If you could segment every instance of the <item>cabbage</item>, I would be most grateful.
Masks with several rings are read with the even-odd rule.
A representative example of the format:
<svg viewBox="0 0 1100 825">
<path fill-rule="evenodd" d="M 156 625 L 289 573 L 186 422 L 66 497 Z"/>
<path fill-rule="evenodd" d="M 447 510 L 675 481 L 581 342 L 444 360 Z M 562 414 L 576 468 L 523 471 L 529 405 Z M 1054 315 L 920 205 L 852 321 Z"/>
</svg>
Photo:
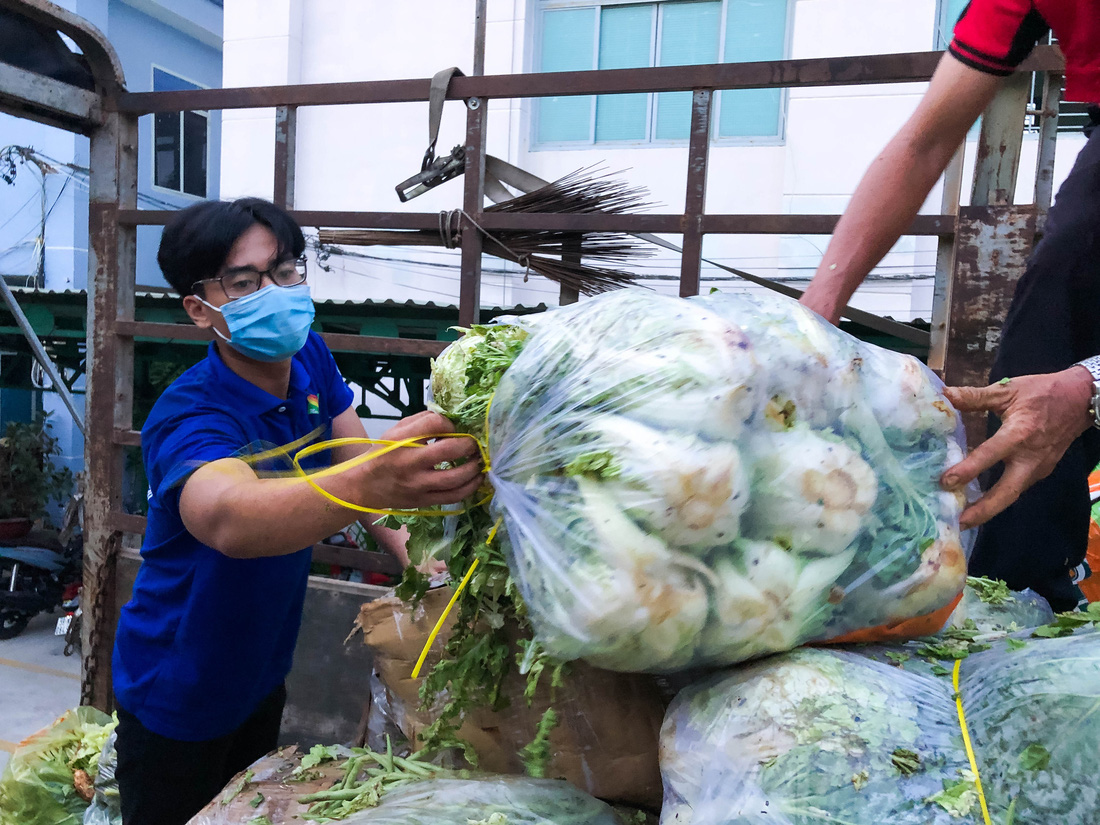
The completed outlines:
<svg viewBox="0 0 1100 825">
<path fill-rule="evenodd" d="M 845 443 L 802 427 L 795 427 L 778 432 L 766 432 L 752 442 L 751 450 L 755 458 L 754 466 L 752 509 L 747 534 L 759 537 L 769 537 L 782 542 L 798 552 L 833 554 L 846 550 L 860 532 L 877 495 L 878 481 L 874 472 L 858 451 Z"/>
<path fill-rule="evenodd" d="M 459 603 L 461 629 L 448 644 L 455 674 L 479 673 L 495 685 L 505 670 L 501 627 L 513 616 L 533 633 L 539 654 L 560 661 L 582 658 L 599 667 L 630 671 L 670 672 L 702 665 L 723 665 L 939 611 L 956 600 L 965 579 L 966 549 L 957 525 L 966 497 L 941 490 L 939 475 L 964 452 L 957 418 L 934 376 L 913 359 L 860 343 L 789 299 L 717 295 L 687 300 L 624 289 L 512 324 L 473 328 L 433 363 L 434 406 L 462 430 L 487 438 L 492 504 L 463 514 L 452 533 L 435 518 L 406 518 L 416 552 L 442 551 L 454 580 L 461 580 L 476 557 L 479 565 Z M 466 701 L 472 693 L 442 678 L 430 687 Z M 477 621 L 488 622 L 495 636 L 478 636 Z M 464 657 L 477 655 L 485 667 L 468 668 Z M 422 592 L 413 572 L 404 592 Z"/>
<path fill-rule="evenodd" d="M 1090 628 L 1056 639 L 981 633 L 971 625 L 922 642 L 851 650 L 801 649 L 717 675 L 681 692 L 670 707 L 662 730 L 661 757 L 666 793 L 661 825 L 860 825 L 876 821 L 900 825 L 981 825 L 976 778 L 964 747 L 951 677 L 953 661 L 961 659 L 959 691 L 991 819 L 1001 825 L 1094 825 L 1100 793 L 1089 780 L 1100 757 L 1100 737 L 1094 729 L 1100 697 L 1100 634 Z M 1100 611 L 1063 625 L 1100 621 Z"/>
<path fill-rule="evenodd" d="M 936 611 L 950 604 L 963 587 L 966 557 L 957 526 L 964 499 L 941 490 L 938 478 L 960 451 L 959 433 L 943 431 L 957 422 L 934 377 L 919 365 L 856 341 L 794 303 L 719 296 L 688 301 L 623 290 L 546 314 L 499 380 L 488 418 L 494 514 L 504 522 L 500 540 L 536 639 L 554 659 L 584 658 L 600 668 L 665 672 L 703 664 L 725 664 Z M 892 363 L 897 372 L 887 384 L 876 376 Z"/>
</svg>

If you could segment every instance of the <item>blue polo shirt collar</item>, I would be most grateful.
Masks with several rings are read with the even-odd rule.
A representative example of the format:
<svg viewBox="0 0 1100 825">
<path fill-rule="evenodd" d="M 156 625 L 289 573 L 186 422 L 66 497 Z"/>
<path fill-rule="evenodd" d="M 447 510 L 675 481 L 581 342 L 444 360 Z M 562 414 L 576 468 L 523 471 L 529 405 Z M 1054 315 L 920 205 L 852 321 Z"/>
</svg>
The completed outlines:
<svg viewBox="0 0 1100 825">
<path fill-rule="evenodd" d="M 287 400 L 280 399 L 241 377 L 226 365 L 217 349 L 215 343 L 211 342 L 209 346 L 208 357 L 212 372 L 212 386 L 219 386 L 219 393 L 224 389 L 228 397 L 234 398 L 234 407 L 239 413 L 256 415 L 263 414 L 286 404 L 290 398 L 308 393 L 311 384 L 308 372 L 297 357 L 292 358 Z"/>
</svg>

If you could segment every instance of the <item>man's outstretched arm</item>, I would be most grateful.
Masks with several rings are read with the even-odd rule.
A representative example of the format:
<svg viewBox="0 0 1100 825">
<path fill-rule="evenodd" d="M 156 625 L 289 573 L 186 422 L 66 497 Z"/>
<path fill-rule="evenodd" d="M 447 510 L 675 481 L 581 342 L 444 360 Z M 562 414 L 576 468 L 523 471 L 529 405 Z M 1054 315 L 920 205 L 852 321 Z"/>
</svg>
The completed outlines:
<svg viewBox="0 0 1100 825">
<path fill-rule="evenodd" d="M 973 123 L 993 98 L 1002 78 L 972 69 L 945 53 L 920 104 L 912 116 L 869 167 L 838 224 L 824 256 L 801 302 L 835 324 L 858 286 L 906 230 Z"/>
</svg>

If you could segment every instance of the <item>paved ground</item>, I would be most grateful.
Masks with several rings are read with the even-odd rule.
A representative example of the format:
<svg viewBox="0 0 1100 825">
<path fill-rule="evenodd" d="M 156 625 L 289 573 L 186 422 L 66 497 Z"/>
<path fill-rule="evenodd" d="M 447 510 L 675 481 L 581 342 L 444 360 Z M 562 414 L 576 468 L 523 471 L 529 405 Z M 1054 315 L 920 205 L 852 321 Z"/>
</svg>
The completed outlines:
<svg viewBox="0 0 1100 825">
<path fill-rule="evenodd" d="M 78 705 L 80 696 L 80 663 L 79 652 L 69 657 L 63 656 L 64 638 L 52 635 L 59 612 L 37 616 L 20 636 L 10 640 L 0 641 L 0 771 L 6 764 L 10 754 L 20 740 L 49 724 L 66 710 Z"/>
</svg>

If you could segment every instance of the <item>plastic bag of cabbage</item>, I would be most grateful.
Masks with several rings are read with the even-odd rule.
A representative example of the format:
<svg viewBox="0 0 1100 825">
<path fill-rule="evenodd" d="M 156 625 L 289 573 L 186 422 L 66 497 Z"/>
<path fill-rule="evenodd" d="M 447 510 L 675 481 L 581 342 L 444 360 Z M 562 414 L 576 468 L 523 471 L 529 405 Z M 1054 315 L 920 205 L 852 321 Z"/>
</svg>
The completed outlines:
<svg viewBox="0 0 1100 825">
<path fill-rule="evenodd" d="M 979 577 L 968 577 L 963 596 L 948 620 L 946 628 L 963 629 L 971 626 L 980 633 L 1012 632 L 1051 623 L 1055 618 L 1055 614 L 1047 601 L 1033 590 L 1013 591 L 1002 581 Z"/>
<path fill-rule="evenodd" d="M 625 825 L 610 806 L 580 791 L 564 781 L 513 777 L 496 777 L 481 779 L 437 779 L 420 782 L 386 794 L 379 805 L 352 815 L 343 821 L 348 825 Z"/>
<path fill-rule="evenodd" d="M 940 625 L 963 587 L 966 560 L 957 527 L 963 497 L 941 491 L 938 476 L 963 454 L 958 416 L 942 396 L 937 379 L 915 359 L 861 343 L 790 300 L 721 296 L 685 300 L 627 289 L 540 316 L 497 385 L 487 417 L 494 513 L 503 518 L 505 551 L 537 638 L 554 658 L 587 660 L 607 669 L 660 672 L 704 664 L 723 664 L 941 611 Z M 447 369 L 446 353 L 436 369 Z"/>
<path fill-rule="evenodd" d="M 980 781 L 991 822 L 1001 825 L 1095 825 L 1100 797 L 1092 778 L 1100 759 L 1096 712 L 1100 704 L 1100 633 L 1085 631 L 1062 639 L 1008 639 L 977 645 L 961 660 L 959 690 L 978 772 L 973 771 L 965 749 L 950 668 L 909 654 L 916 645 L 898 646 L 883 662 L 846 650 L 804 649 L 747 665 L 682 692 L 670 708 L 663 727 L 661 760 L 666 792 L 661 825 L 860 825 L 877 821 L 900 825 L 980 825 L 985 821 L 976 776 Z"/>
</svg>

